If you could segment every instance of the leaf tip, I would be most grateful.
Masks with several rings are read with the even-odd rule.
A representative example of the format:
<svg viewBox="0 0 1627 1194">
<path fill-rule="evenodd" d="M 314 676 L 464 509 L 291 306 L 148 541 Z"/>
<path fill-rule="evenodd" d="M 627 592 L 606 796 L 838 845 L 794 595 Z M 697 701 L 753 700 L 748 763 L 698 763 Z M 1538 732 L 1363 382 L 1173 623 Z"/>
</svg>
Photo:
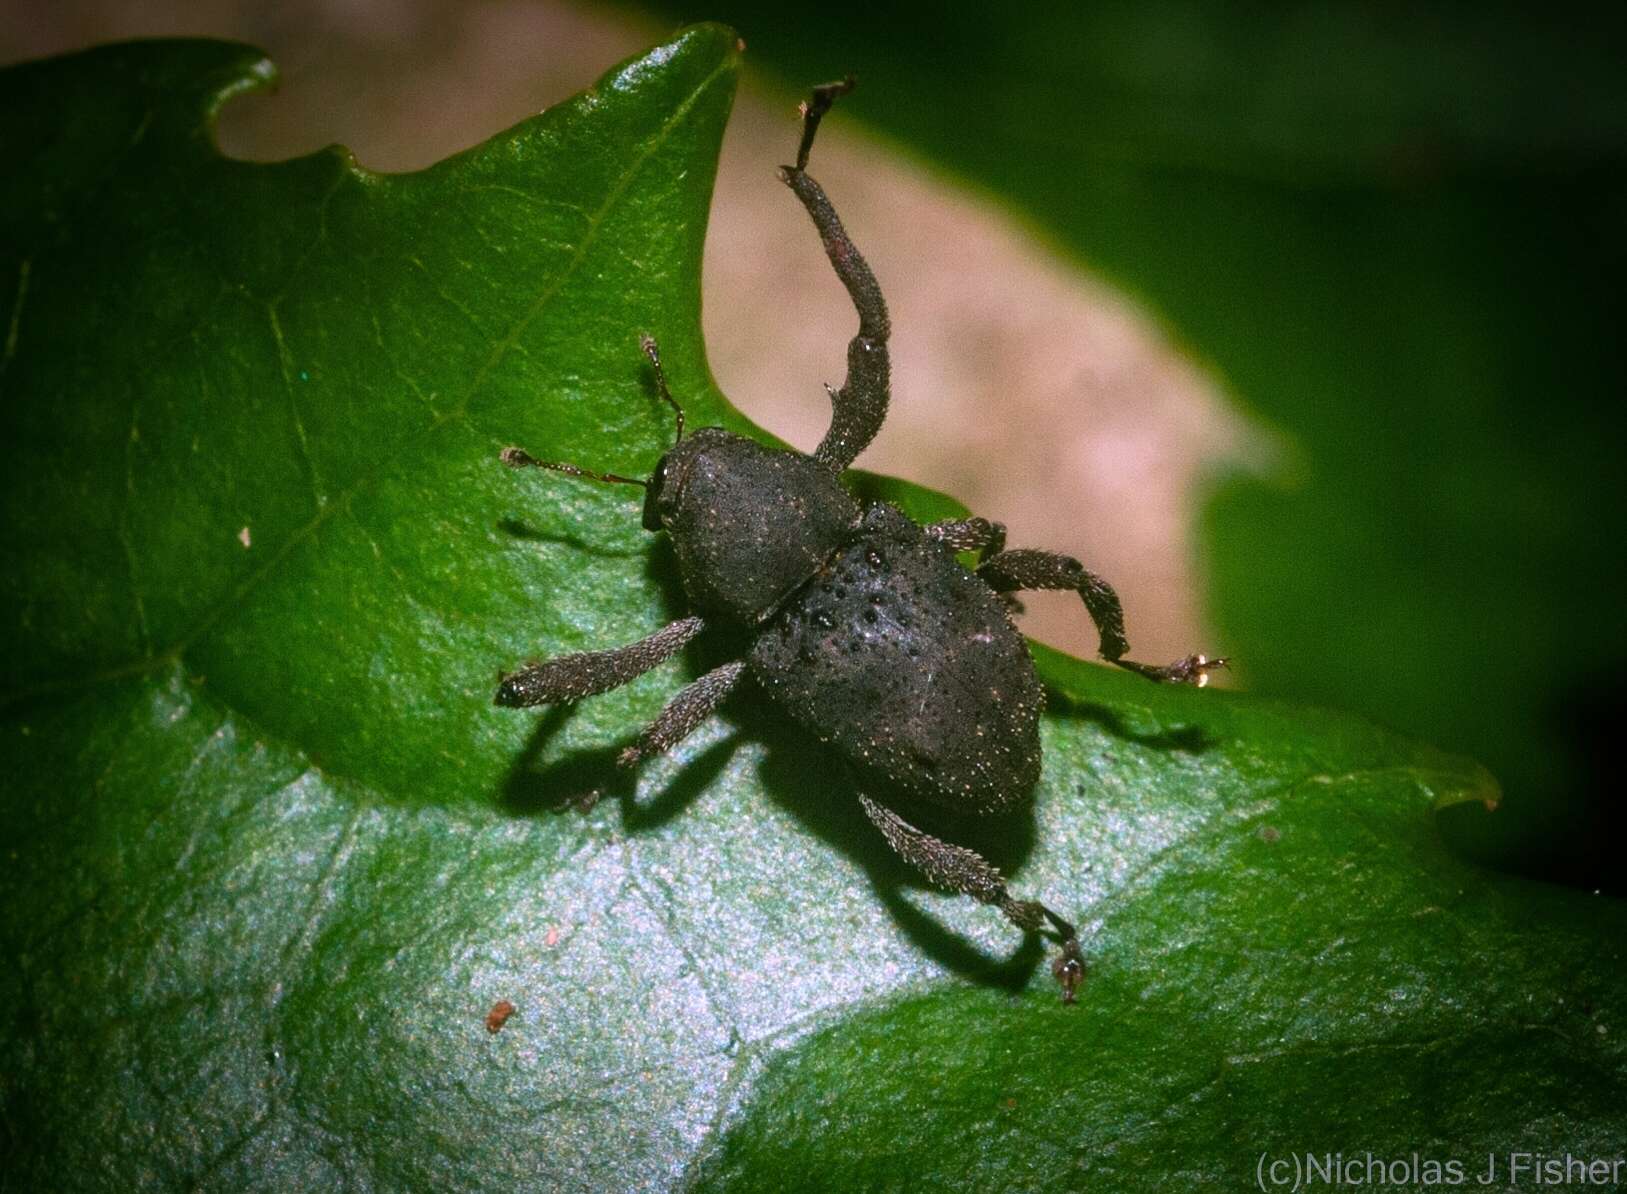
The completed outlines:
<svg viewBox="0 0 1627 1194">
<path fill-rule="evenodd" d="M 1500 783 L 1486 767 L 1471 760 L 1455 760 L 1458 765 L 1453 771 L 1441 773 L 1437 781 L 1425 776 L 1421 780 L 1429 789 L 1433 797 L 1432 808 L 1436 812 L 1455 805 L 1479 802 L 1487 813 L 1495 812 L 1501 804 L 1502 794 Z"/>
<path fill-rule="evenodd" d="M 643 83 L 647 77 L 682 62 L 690 63 L 710 78 L 719 74 L 736 75 L 744 43 L 732 28 L 713 21 L 682 27 L 667 41 L 623 63 L 605 81 L 615 89 L 632 89 Z"/>
</svg>

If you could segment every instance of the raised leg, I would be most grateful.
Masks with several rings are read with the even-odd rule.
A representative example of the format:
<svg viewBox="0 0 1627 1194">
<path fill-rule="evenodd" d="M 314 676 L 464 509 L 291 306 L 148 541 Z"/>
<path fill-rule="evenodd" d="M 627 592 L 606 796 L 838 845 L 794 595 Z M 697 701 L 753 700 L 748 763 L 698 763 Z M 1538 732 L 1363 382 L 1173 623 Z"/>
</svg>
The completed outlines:
<svg viewBox="0 0 1627 1194">
<path fill-rule="evenodd" d="M 818 124 L 837 97 L 854 88 L 853 78 L 815 88 L 811 100 L 803 106 L 804 125 L 796 165 L 781 167 L 780 175 L 802 203 L 815 224 L 831 264 L 849 294 L 859 316 L 860 328 L 848 346 L 848 373 L 841 390 L 829 390 L 833 411 L 832 424 L 815 452 L 814 457 L 837 473 L 847 468 L 874 437 L 884 419 L 889 401 L 890 367 L 887 343 L 891 329 L 885 301 L 872 271 L 853 244 L 820 185 L 805 170 Z"/>
<path fill-rule="evenodd" d="M 994 554 L 982 562 L 976 572 L 998 593 L 1025 589 L 1078 591 L 1099 634 L 1099 652 L 1104 660 L 1158 682 L 1207 684 L 1209 671 L 1226 666 L 1225 658 L 1212 659 L 1197 653 L 1165 666 L 1148 665 L 1122 658 L 1128 649 L 1121 603 L 1108 582 L 1085 568 L 1078 560 L 1058 553 L 1029 549 L 1015 549 Z"/>
<path fill-rule="evenodd" d="M 1040 931 L 1048 920 L 1062 945 L 1062 954 L 1053 967 L 1053 973 L 1062 985 L 1064 1002 L 1072 1002 L 1083 971 L 1075 927 L 1039 902 L 1013 899 L 1000 872 L 975 851 L 940 840 L 915 827 L 862 792 L 860 800 L 867 816 L 898 855 L 936 885 L 998 907 L 1015 925 L 1029 932 Z"/>
<path fill-rule="evenodd" d="M 494 704 L 507 707 L 525 707 L 573 700 L 619 688 L 672 656 L 703 629 L 703 619 L 693 615 L 673 623 L 643 640 L 616 649 L 573 654 L 533 664 L 502 676 Z"/>
<path fill-rule="evenodd" d="M 737 682 L 746 667 L 744 661 L 736 661 L 721 666 L 707 673 L 684 688 L 668 703 L 661 713 L 641 734 L 635 744 L 626 748 L 617 759 L 618 765 L 625 767 L 636 766 L 643 758 L 666 752 L 690 734 L 711 714 Z"/>
</svg>

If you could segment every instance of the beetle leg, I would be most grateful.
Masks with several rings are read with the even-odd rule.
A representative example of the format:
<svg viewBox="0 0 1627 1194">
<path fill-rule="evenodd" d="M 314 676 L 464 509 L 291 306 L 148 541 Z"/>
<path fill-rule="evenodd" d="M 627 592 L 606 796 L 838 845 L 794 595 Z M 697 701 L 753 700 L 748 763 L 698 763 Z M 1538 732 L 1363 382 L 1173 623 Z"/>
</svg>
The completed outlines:
<svg viewBox="0 0 1627 1194">
<path fill-rule="evenodd" d="M 737 682 L 745 668 L 744 660 L 723 665 L 705 674 L 682 689 L 665 707 L 655 720 L 646 727 L 635 744 L 622 751 L 617 761 L 621 767 L 634 767 L 645 757 L 665 753 L 695 730 L 716 708 Z"/>
<path fill-rule="evenodd" d="M 939 543 L 956 552 L 978 551 L 978 566 L 1004 550 L 1006 531 L 1004 524 L 976 517 L 962 520 L 949 520 L 927 525 L 922 529 L 926 538 Z M 1023 603 L 1011 592 L 997 593 L 1012 617 L 1016 617 L 1024 612 Z"/>
<path fill-rule="evenodd" d="M 852 242 L 821 186 L 805 170 L 818 123 L 837 97 L 854 87 L 852 78 L 815 88 L 811 100 L 803 106 L 804 124 L 796 165 L 781 167 L 780 174 L 812 218 L 830 262 L 854 304 L 860 320 L 859 330 L 848 345 L 848 375 L 840 391 L 829 389 L 833 411 L 832 423 L 813 456 L 835 472 L 842 472 L 873 439 L 884 419 L 889 401 L 890 365 L 887 343 L 891 330 L 885 301 L 871 269 Z"/>
<path fill-rule="evenodd" d="M 1156 682 L 1207 684 L 1209 671 L 1227 666 L 1227 660 L 1194 653 L 1165 666 L 1149 665 L 1122 658 L 1128 649 L 1122 609 L 1118 596 L 1104 579 L 1085 568 L 1078 560 L 1058 553 L 1029 549 L 1015 549 L 990 556 L 979 565 L 976 573 L 1000 594 L 1023 589 L 1046 590 L 1072 590 L 1079 593 L 1099 634 L 1099 653 L 1107 661 Z"/>
<path fill-rule="evenodd" d="M 1074 1002 L 1074 991 L 1084 972 L 1075 927 L 1040 902 L 1013 899 L 999 870 L 973 850 L 945 842 L 919 829 L 861 792 L 859 798 L 865 812 L 895 852 L 937 886 L 997 907 L 1015 924 L 1027 932 L 1039 932 L 1048 920 L 1062 945 L 1062 953 L 1052 970 L 1063 987 L 1065 1002 Z"/>
<path fill-rule="evenodd" d="M 703 619 L 693 615 L 673 623 L 643 640 L 616 649 L 572 654 L 533 664 L 502 676 L 494 701 L 499 706 L 524 707 L 569 701 L 619 688 L 672 656 L 703 629 Z"/>
<path fill-rule="evenodd" d="M 925 526 L 923 530 L 926 537 L 947 547 L 956 552 L 979 551 L 979 562 L 1003 552 L 1006 532 L 1004 524 L 977 517 L 967 519 L 943 521 Z"/>
</svg>

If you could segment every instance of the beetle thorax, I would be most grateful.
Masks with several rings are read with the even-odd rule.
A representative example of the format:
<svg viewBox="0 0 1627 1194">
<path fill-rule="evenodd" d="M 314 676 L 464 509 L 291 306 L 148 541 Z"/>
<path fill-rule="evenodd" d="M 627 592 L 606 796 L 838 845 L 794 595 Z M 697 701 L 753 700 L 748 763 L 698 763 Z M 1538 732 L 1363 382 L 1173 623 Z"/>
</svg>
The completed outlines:
<svg viewBox="0 0 1627 1194">
<path fill-rule="evenodd" d="M 703 428 L 675 446 L 659 465 L 651 503 L 661 525 L 671 536 L 686 593 L 696 606 L 750 625 L 811 576 L 838 549 L 860 518 L 860 508 L 828 469 L 807 455 L 768 447 L 717 428 Z"/>
</svg>

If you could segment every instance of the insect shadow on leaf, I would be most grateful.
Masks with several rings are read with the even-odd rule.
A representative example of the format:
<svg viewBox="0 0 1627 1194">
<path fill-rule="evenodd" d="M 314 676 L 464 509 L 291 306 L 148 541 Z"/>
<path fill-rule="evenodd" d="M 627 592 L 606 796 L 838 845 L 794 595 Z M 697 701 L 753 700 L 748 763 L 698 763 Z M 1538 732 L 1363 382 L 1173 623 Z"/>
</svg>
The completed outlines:
<svg viewBox="0 0 1627 1194">
<path fill-rule="evenodd" d="M 908 794 L 882 790 L 873 778 L 865 780 L 830 767 L 828 750 L 798 725 L 763 716 L 752 721 L 751 735 L 766 748 L 758 774 L 765 794 L 812 835 L 859 866 L 890 916 L 914 946 L 944 969 L 984 986 L 1016 992 L 1027 985 L 1045 949 L 1041 937 L 1026 933 L 1013 952 L 1003 957 L 991 955 L 918 905 L 911 892 L 939 889 L 897 855 L 879 834 L 857 802 L 831 799 L 832 786 L 859 789 L 866 783 L 904 810 L 910 818 L 938 836 L 967 844 L 1003 873 L 1018 872 L 1032 852 L 1038 838 L 1033 803 L 1000 818 L 958 814 L 910 800 Z"/>
<path fill-rule="evenodd" d="M 602 541 L 594 541 L 575 533 L 550 530 L 508 515 L 498 521 L 497 528 L 503 534 L 514 541 L 568 548 L 588 556 L 603 559 L 625 559 L 642 553 L 645 548 L 631 549 L 607 548 Z"/>
<path fill-rule="evenodd" d="M 625 746 L 617 745 L 576 749 L 546 763 L 540 762 L 553 741 L 566 728 L 577 707 L 573 704 L 554 707 L 538 724 L 505 776 L 500 795 L 502 806 L 512 816 L 528 817 L 546 813 L 590 810 L 606 799 L 616 801 L 621 811 L 621 828 L 628 833 L 654 830 L 680 814 L 717 781 L 740 746 L 740 734 L 730 733 L 684 763 L 653 798 L 637 799 L 635 774 L 617 761 Z"/>
<path fill-rule="evenodd" d="M 1138 726 L 1120 710 L 1097 702 L 1089 701 L 1047 686 L 1047 712 L 1059 718 L 1088 722 L 1095 725 L 1114 738 L 1155 750 L 1200 755 L 1219 745 L 1219 739 L 1202 726 L 1190 723 L 1146 727 Z"/>
</svg>

